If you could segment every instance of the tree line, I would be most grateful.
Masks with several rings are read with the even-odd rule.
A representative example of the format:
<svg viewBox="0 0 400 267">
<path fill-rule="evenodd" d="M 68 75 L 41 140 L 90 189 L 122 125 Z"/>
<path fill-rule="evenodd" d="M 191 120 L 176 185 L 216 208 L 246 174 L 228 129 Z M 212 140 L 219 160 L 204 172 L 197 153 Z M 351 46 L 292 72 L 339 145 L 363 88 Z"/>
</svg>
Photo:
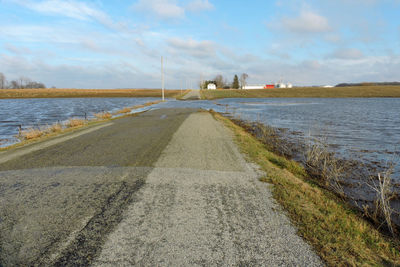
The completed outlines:
<svg viewBox="0 0 400 267">
<path fill-rule="evenodd" d="M 201 81 L 200 84 L 200 88 L 202 89 L 206 89 L 208 88 L 208 84 L 212 83 L 216 85 L 217 88 L 222 89 L 242 89 L 246 84 L 248 78 L 248 74 L 245 73 L 241 74 L 240 79 L 239 79 L 238 75 L 235 74 L 232 82 L 228 82 L 228 80 L 221 75 L 220 74 L 216 76 L 213 80 L 209 80 Z"/>
<path fill-rule="evenodd" d="M 399 86 L 400 84 L 400 82 L 364 82 L 362 83 L 341 83 L 336 85 L 336 87 L 344 87 L 361 86 Z"/>
<path fill-rule="evenodd" d="M 4 74 L 0 72 L 0 89 L 28 89 L 26 88 L 33 89 L 46 88 L 45 84 L 44 84 L 40 82 L 33 81 L 29 78 L 21 76 L 20 78 L 13 80 L 12 80 L 8 82 Z"/>
</svg>

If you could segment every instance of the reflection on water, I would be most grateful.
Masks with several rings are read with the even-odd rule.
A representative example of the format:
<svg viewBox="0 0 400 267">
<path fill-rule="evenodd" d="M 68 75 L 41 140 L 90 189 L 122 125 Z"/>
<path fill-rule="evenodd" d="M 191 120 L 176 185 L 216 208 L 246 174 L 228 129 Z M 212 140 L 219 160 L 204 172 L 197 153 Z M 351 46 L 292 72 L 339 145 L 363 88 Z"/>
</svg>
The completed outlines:
<svg viewBox="0 0 400 267">
<path fill-rule="evenodd" d="M 236 98 L 211 101 L 182 101 L 170 100 L 152 107 L 156 108 L 189 107 L 194 108 L 213 109 L 219 112 L 227 112 L 242 119 L 253 121 L 259 121 L 275 127 L 284 128 L 297 133 L 295 138 L 302 138 L 309 135 L 324 137 L 338 152 L 347 157 L 352 157 L 362 154 L 365 160 L 372 162 L 380 162 L 398 159 L 400 147 L 400 98 L 346 98 L 342 99 L 310 98 L 287 98 L 243 99 Z M 85 112 L 89 114 L 104 111 L 112 111 L 128 106 L 132 106 L 155 100 L 154 98 L 80 98 L 76 99 L 22 99 L 0 100 L 0 121 L 12 121 L 8 123 L 0 123 L 0 139 L 16 142 L 12 137 L 18 132 L 16 124 L 27 126 L 50 124 L 59 120 L 61 121 L 73 116 L 83 116 Z M 400 165 L 396 170 L 399 178 Z"/>
</svg>

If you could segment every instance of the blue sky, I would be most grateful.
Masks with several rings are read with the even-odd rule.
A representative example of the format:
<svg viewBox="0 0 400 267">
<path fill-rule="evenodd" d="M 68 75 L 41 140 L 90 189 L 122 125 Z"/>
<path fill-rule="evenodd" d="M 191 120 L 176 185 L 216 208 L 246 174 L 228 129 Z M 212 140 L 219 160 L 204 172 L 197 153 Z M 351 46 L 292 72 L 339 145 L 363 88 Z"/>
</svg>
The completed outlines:
<svg viewBox="0 0 400 267">
<path fill-rule="evenodd" d="M 166 88 L 179 88 L 187 81 L 195 86 L 200 79 L 211 79 L 221 73 L 229 82 L 235 74 L 248 73 L 250 83 L 269 83 L 281 80 L 299 85 L 335 84 L 341 82 L 384 81 L 400 81 L 400 0 L 318 0 L 301 1 L 276 0 L 272 1 L 182 0 L 83 1 L 39 0 L 0 0 L 0 71 L 10 80 L 22 76 L 43 82 L 48 86 L 63 88 L 160 88 L 160 58 L 162 54 L 166 59 Z"/>
</svg>

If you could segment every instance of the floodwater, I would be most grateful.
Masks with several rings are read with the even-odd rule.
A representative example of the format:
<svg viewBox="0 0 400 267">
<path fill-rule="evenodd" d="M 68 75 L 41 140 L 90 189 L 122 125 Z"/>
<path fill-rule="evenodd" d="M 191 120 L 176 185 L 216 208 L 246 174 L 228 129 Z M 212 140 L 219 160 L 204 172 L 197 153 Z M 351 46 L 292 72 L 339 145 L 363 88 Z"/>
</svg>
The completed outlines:
<svg viewBox="0 0 400 267">
<path fill-rule="evenodd" d="M 325 139 L 337 153 L 344 157 L 361 159 L 374 164 L 385 165 L 388 161 L 398 162 L 400 154 L 400 98 L 345 98 L 341 99 L 323 98 L 284 98 L 244 99 L 236 98 L 207 101 L 180 101 L 172 100 L 150 107 L 155 108 L 190 107 L 194 108 L 213 109 L 219 112 L 228 113 L 232 116 L 251 121 L 258 121 L 274 127 L 285 128 L 292 134 L 293 138 L 305 139 L 309 136 L 314 136 Z M 14 136 L 18 133 L 17 125 L 21 124 L 24 128 L 43 125 L 65 120 L 71 117 L 84 117 L 86 112 L 89 118 L 94 113 L 105 111 L 112 111 L 156 100 L 155 98 L 76 98 L 72 99 L 14 99 L 0 100 L 0 146 L 5 146 L 18 141 Z M 400 166 L 398 165 L 395 170 L 394 177 L 400 181 Z"/>
<path fill-rule="evenodd" d="M 18 128 L 20 124 L 23 129 L 42 126 L 64 121 L 72 117 L 81 118 L 85 118 L 85 113 L 88 118 L 93 117 L 93 114 L 105 111 L 115 111 L 126 107 L 130 107 L 152 101 L 159 100 L 154 98 L 63 98 L 45 99 L 40 98 L 36 99 L 0 99 L 0 147 L 4 147 L 19 141 L 15 136 L 18 134 Z"/>
</svg>

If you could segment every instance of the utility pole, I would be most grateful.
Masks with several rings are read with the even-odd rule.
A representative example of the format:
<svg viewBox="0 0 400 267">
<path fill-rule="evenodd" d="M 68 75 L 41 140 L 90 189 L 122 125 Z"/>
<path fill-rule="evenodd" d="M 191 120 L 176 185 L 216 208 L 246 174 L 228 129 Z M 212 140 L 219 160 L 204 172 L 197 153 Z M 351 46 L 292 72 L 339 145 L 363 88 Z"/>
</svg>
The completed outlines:
<svg viewBox="0 0 400 267">
<path fill-rule="evenodd" d="M 162 101 L 165 101 L 164 94 L 164 73 L 163 60 L 163 56 L 161 56 L 161 68 L 162 84 Z"/>
</svg>

